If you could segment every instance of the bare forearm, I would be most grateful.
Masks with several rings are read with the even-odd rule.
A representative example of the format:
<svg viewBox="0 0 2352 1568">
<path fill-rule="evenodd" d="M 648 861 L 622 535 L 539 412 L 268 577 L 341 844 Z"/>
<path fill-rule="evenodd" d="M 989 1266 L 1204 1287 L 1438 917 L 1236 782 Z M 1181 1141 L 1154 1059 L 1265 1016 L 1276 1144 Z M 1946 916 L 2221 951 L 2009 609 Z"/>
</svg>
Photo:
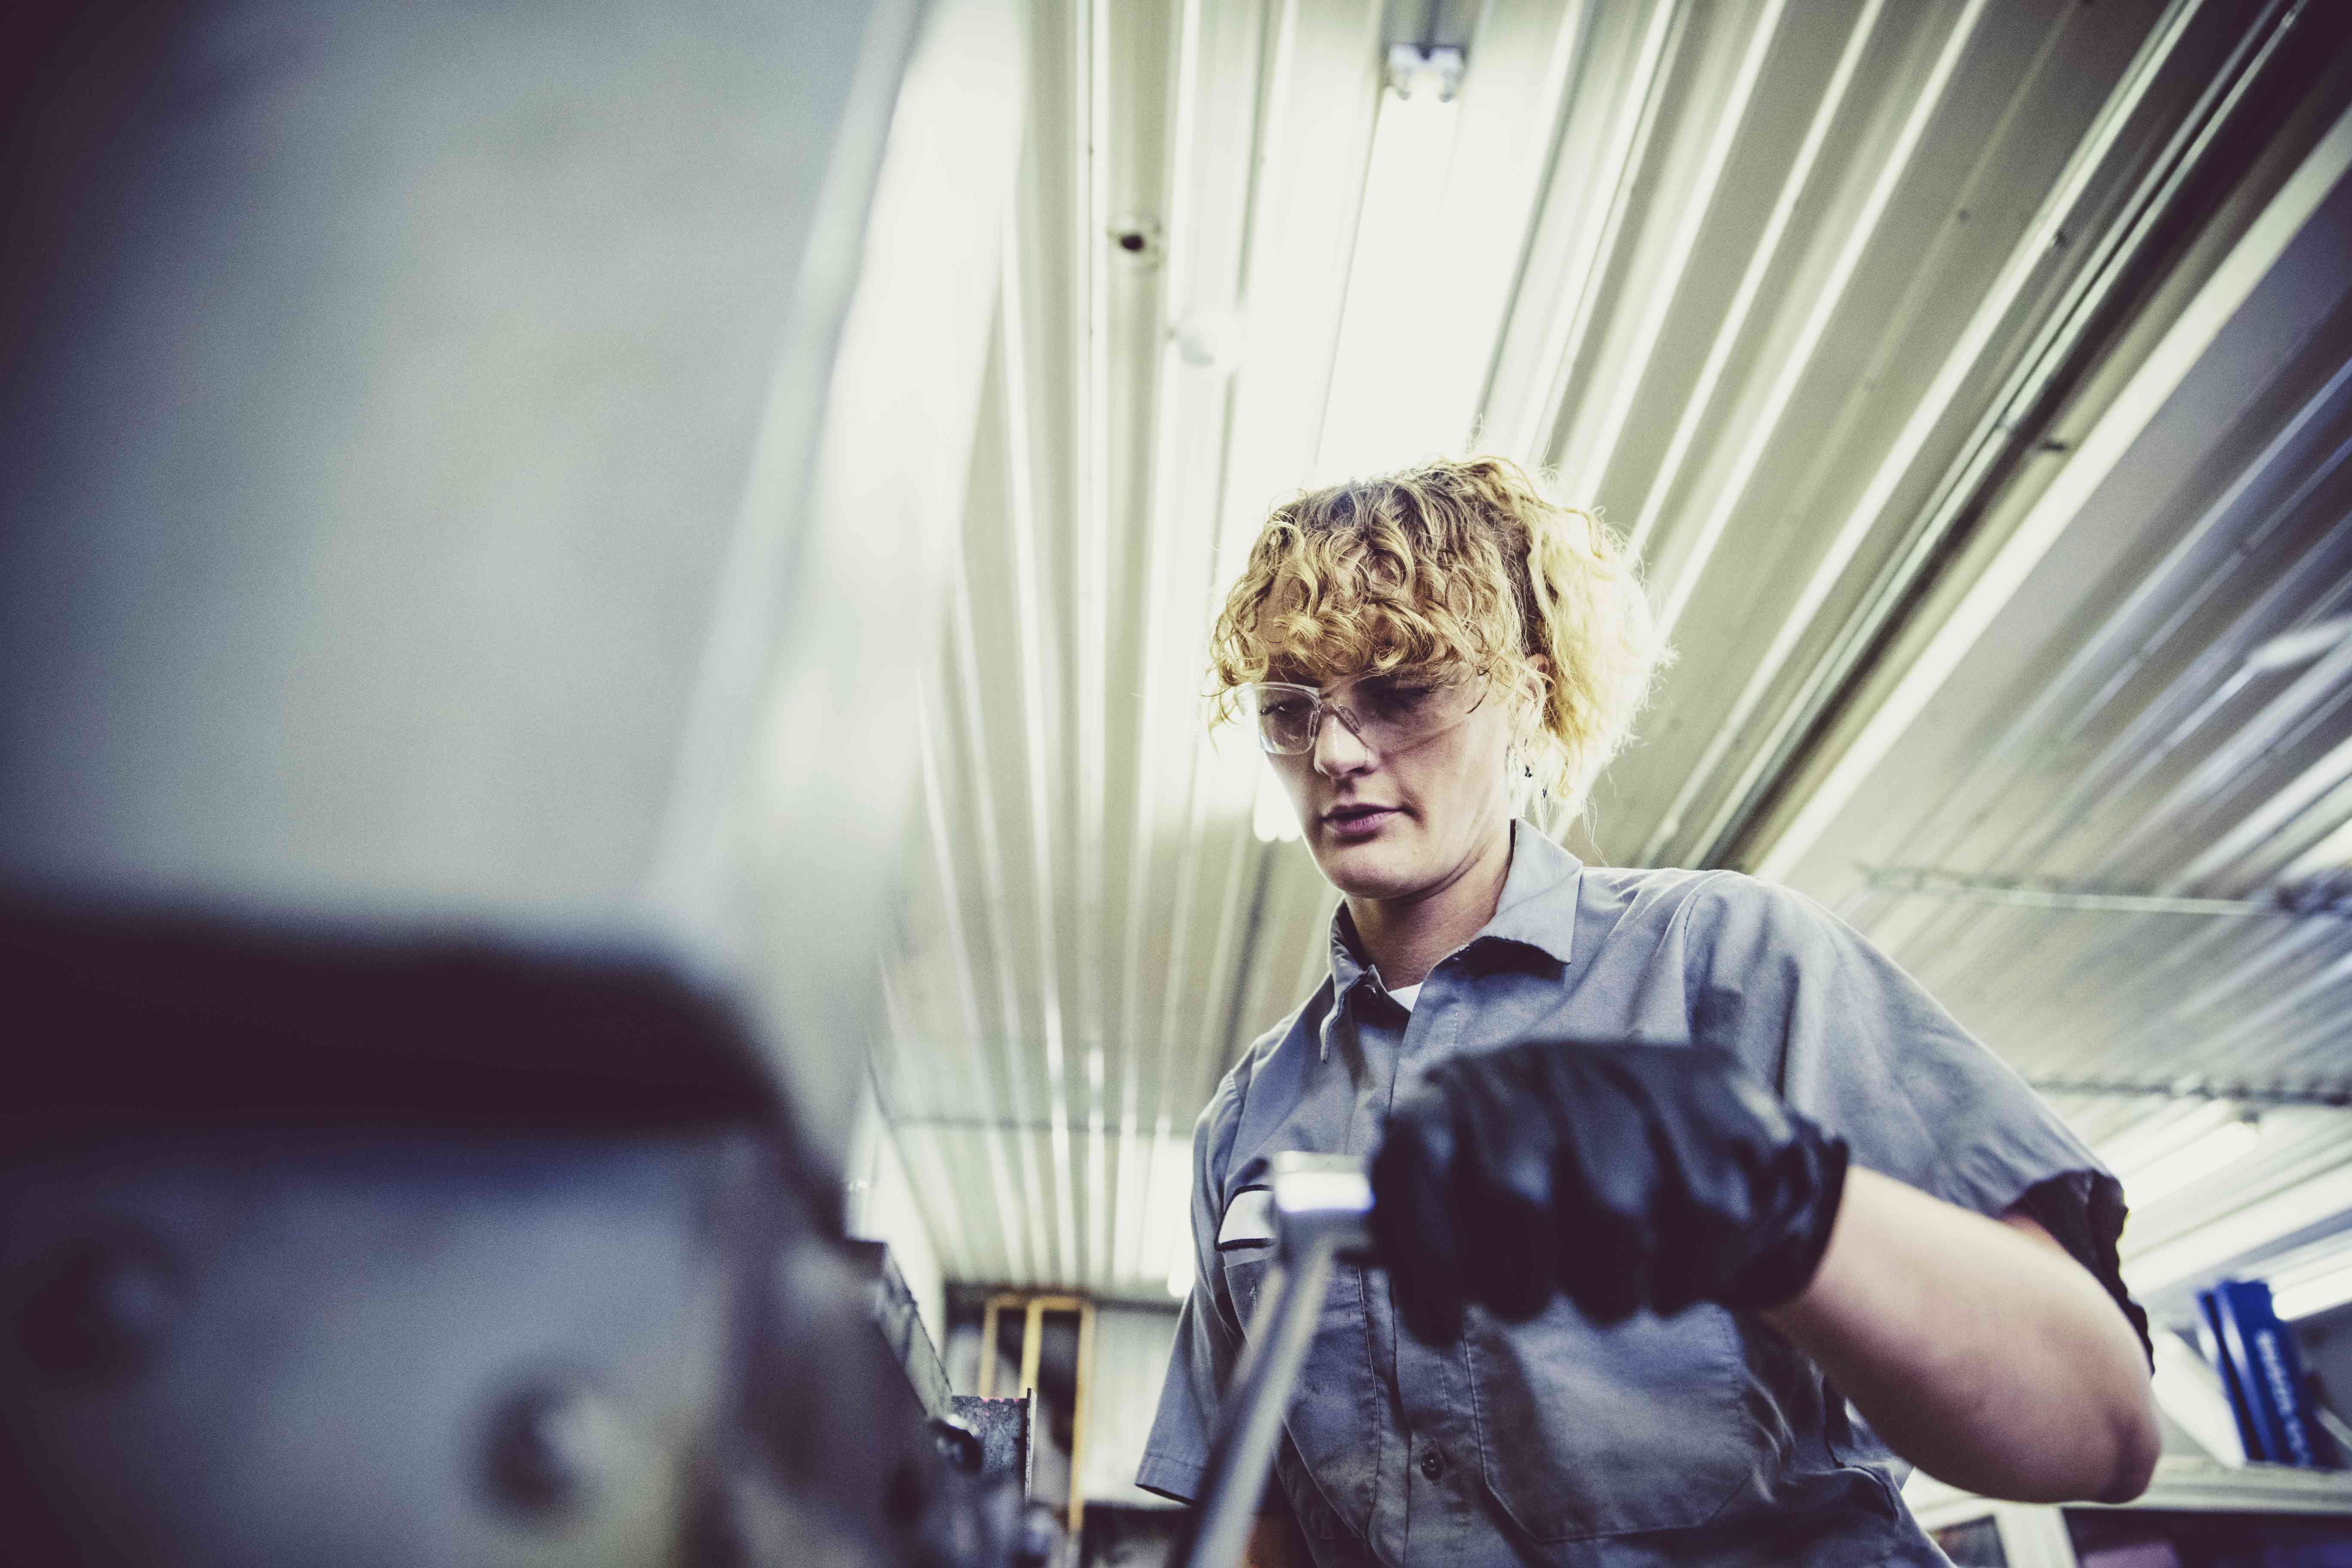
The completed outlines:
<svg viewBox="0 0 2352 1568">
<path fill-rule="evenodd" d="M 1244 1568 L 1305 1568 L 1307 1559 L 1294 1526 L 1287 1517 L 1261 1513 L 1255 1521 L 1244 1552 Z"/>
<path fill-rule="evenodd" d="M 1807 1292 L 1765 1317 L 1811 1354 L 1896 1451 L 1937 1479 L 1987 1495 L 2023 1500 L 2123 1500 L 2143 1490 L 2155 1458 L 2157 1429 L 2145 1356 L 2128 1324 L 2094 1278 L 2029 1220 L 1990 1221 L 1869 1171 L 1853 1171 L 1827 1253 Z"/>
</svg>

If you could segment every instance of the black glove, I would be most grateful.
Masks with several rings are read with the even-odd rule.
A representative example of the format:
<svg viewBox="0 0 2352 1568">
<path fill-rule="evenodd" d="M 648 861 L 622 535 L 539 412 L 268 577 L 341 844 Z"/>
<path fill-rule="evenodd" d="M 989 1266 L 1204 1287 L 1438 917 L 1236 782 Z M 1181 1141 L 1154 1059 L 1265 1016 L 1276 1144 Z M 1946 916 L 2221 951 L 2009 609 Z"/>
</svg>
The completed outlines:
<svg viewBox="0 0 2352 1568">
<path fill-rule="evenodd" d="M 1394 1103 L 1373 1167 L 1373 1234 L 1408 1329 L 1425 1342 L 1444 1343 L 1458 1335 L 1465 1300 L 1514 1321 L 1535 1316 L 1561 1289 L 1593 1321 L 1613 1323 L 1643 1307 L 1669 1316 L 1703 1299 L 1746 1310 L 1778 1305 L 1800 1294 L 1819 1267 L 1841 1199 L 1848 1157 L 1847 1145 L 1789 1108 L 1717 1046 L 1587 1045 L 1538 1040 L 1440 1062 Z"/>
</svg>

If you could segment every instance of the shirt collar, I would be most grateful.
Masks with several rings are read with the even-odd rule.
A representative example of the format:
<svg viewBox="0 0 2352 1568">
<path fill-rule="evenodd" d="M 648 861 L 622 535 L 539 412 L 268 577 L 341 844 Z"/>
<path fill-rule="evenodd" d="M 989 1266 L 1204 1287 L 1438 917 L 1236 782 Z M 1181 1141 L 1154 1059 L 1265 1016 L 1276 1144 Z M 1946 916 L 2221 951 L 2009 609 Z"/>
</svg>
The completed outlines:
<svg viewBox="0 0 2352 1568">
<path fill-rule="evenodd" d="M 1370 966 L 1360 955 L 1360 952 L 1351 916 L 1343 899 L 1333 913 L 1329 931 L 1329 951 L 1335 1005 L 1347 996 L 1357 984 L 1370 972 Z"/>
<path fill-rule="evenodd" d="M 1583 863 L 1524 820 L 1514 819 L 1512 859 L 1495 914 L 1466 946 L 1492 940 L 1533 948 L 1565 966 L 1572 960 L 1572 938 Z M 1362 955 L 1345 901 L 1334 912 L 1330 927 L 1331 1004 L 1322 1022 L 1319 1056 L 1328 1061 L 1332 1025 L 1354 987 L 1372 972 Z"/>
<path fill-rule="evenodd" d="M 1513 821 L 1513 859 L 1496 912 L 1473 942 L 1492 939 L 1534 947 L 1565 966 L 1572 961 L 1572 939 L 1583 867 L 1580 859 L 1524 820 Z"/>
</svg>

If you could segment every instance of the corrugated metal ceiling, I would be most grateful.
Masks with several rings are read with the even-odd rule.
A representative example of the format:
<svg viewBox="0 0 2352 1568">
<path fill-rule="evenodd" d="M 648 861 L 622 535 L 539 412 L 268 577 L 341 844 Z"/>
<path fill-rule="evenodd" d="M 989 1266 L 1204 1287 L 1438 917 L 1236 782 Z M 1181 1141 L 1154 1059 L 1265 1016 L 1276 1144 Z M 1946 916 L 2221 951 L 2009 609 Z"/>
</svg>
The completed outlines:
<svg viewBox="0 0 2352 1568">
<path fill-rule="evenodd" d="M 1998 0 L 1592 4 L 1526 0 L 1387 12 L 1336 0 L 1038 5 L 1030 125 L 941 666 L 925 696 L 923 792 L 877 1081 L 956 1277 L 1157 1294 L 1181 1232 L 1191 1121 L 1239 1047 L 1297 1003 L 1318 973 L 1330 896 L 1301 848 L 1254 834 L 1255 753 L 1202 732 L 1202 647 L 1210 611 L 1270 500 L 1386 452 L 1385 467 L 1471 442 L 1549 465 L 1637 542 L 1681 653 L 1637 747 L 1604 778 L 1591 822 L 1552 821 L 1590 858 L 1740 867 L 1793 882 L 1862 924 L 2028 1076 L 2076 1087 L 2060 1104 L 2096 1141 L 2212 1102 L 2157 1093 L 2185 1077 L 2304 1100 L 2236 1173 L 2150 1208 L 2131 1241 L 2150 1247 L 2352 1161 L 2352 1029 L 2341 1026 L 2352 925 L 2338 916 L 2159 913 L 1986 901 L 2019 878 L 2048 891 L 2240 896 L 2346 863 L 2352 809 L 2352 642 L 2276 640 L 2351 612 L 2352 193 L 2344 23 L 2318 6 Z M 1357 237 L 1391 45 L 1458 46 L 1467 64 L 1416 224 Z M 1349 284 L 1391 246 L 1413 256 L 1426 284 L 1382 336 L 1340 342 Z"/>
</svg>

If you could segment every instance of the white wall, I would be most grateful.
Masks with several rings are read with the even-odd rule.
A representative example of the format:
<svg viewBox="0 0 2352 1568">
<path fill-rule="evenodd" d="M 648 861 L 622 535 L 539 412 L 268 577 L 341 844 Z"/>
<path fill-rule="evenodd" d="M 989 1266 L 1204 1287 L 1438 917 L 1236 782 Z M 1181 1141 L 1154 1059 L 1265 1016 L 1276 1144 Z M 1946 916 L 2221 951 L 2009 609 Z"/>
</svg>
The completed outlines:
<svg viewBox="0 0 2352 1568">
<path fill-rule="evenodd" d="M 1097 1310 L 1088 1428 L 1081 1482 L 1087 1502 L 1140 1507 L 1170 1507 L 1169 1501 L 1133 1485 L 1165 1375 L 1178 1319 L 1176 1308 L 1103 1303 Z"/>
<path fill-rule="evenodd" d="M 74 213 L 21 384 L 37 389 L 6 426 L 0 628 L 12 692 L 0 709 L 0 866 L 28 879 L 291 902 L 627 918 L 650 871 L 712 612 L 872 5 L 787 7 L 726 0 L 672 12 L 627 4 L 196 5 Z"/>
<path fill-rule="evenodd" d="M 945 1352 L 945 1282 L 938 1250 L 919 1209 L 902 1155 L 886 1121 L 881 1117 L 869 1088 L 859 1101 L 847 1163 L 846 1226 L 852 1236 L 886 1242 L 915 1300 L 923 1323 L 936 1349 Z"/>
<path fill-rule="evenodd" d="M 11 225 L 0 311 L 11 357 L 0 426 L 0 878 L 39 886 L 433 921 L 678 927 L 742 968 L 820 1153 L 840 1161 L 860 1064 L 835 1045 L 866 1036 L 916 757 L 916 710 L 971 457 L 1024 97 L 1016 0 L 698 0 L 694 5 L 199 0 L 146 28 L 125 20 L 58 92 L 60 151 L 4 200 Z"/>
</svg>

